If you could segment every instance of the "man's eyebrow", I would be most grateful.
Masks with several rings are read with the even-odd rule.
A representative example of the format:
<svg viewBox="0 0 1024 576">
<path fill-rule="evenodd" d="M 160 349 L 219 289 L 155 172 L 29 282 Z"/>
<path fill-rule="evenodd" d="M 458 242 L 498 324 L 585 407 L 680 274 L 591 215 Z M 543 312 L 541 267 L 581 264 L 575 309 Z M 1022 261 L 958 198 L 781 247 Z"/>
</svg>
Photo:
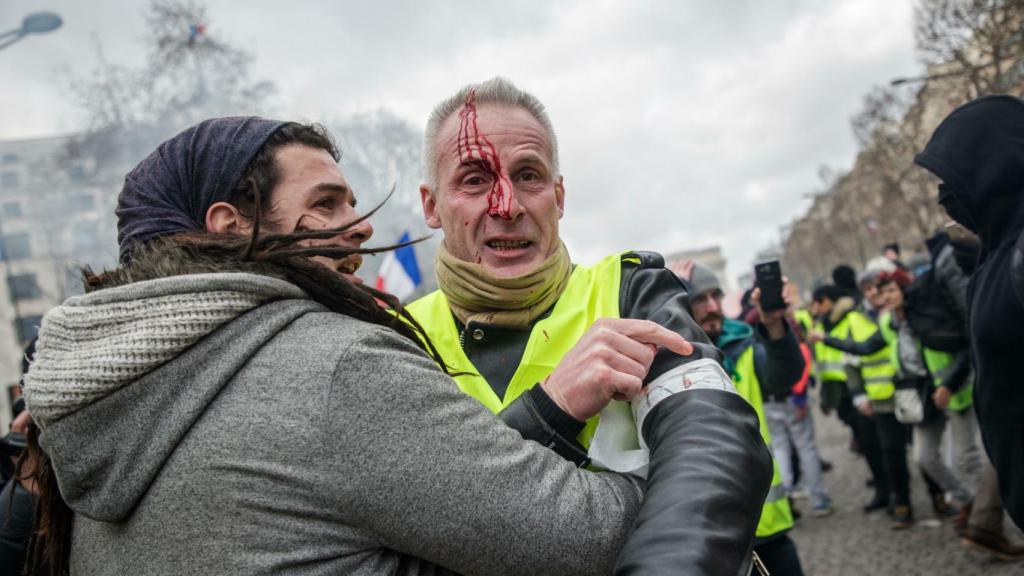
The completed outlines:
<svg viewBox="0 0 1024 576">
<path fill-rule="evenodd" d="M 322 182 L 313 186 L 310 190 L 317 191 L 322 191 L 333 192 L 343 194 L 351 194 L 351 189 L 347 186 L 341 184 L 330 182 Z"/>
</svg>

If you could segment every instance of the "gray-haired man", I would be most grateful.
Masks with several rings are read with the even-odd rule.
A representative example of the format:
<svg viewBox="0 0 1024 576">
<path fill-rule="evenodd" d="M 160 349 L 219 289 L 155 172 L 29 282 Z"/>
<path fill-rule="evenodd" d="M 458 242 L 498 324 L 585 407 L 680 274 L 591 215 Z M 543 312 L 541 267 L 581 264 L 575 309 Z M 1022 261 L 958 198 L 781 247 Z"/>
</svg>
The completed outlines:
<svg viewBox="0 0 1024 576">
<path fill-rule="evenodd" d="M 581 465 L 593 463 L 619 471 L 642 471 L 648 464 L 643 448 L 646 430 L 637 437 L 646 411 L 664 391 L 688 385 L 709 417 L 693 458 L 720 456 L 713 466 L 685 468 L 673 482 L 652 483 L 673 474 L 654 457 L 650 462 L 651 492 L 619 564 L 641 572 L 653 561 L 691 574 L 713 565 L 726 574 L 741 567 L 771 475 L 764 444 L 733 423 L 736 416 L 753 417 L 752 411 L 734 392 L 719 362 L 721 356 L 689 315 L 684 288 L 657 254 L 636 252 L 616 254 L 588 267 L 573 264 L 559 236 L 558 223 L 564 212 L 565 184 L 559 169 L 556 135 L 542 103 L 503 78 L 496 78 L 461 90 L 435 107 L 426 129 L 424 159 L 427 181 L 420 189 L 426 223 L 445 232 L 436 267 L 440 289 L 409 306 L 447 362 L 460 373 L 458 385 L 529 438 L 535 439 Z M 624 422 L 637 446 L 618 446 L 616 432 Z M 757 478 L 750 481 L 739 463 L 754 462 Z M 637 397 L 646 385 L 649 392 L 631 407 L 620 400 Z M 714 522 L 714 531 L 700 527 Z"/>
</svg>

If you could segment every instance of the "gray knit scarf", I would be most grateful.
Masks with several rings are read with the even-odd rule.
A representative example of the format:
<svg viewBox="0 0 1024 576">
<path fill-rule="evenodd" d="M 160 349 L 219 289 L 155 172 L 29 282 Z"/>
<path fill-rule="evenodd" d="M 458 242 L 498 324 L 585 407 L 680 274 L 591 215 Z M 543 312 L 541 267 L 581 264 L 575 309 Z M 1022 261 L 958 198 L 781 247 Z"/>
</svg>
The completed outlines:
<svg viewBox="0 0 1024 576">
<path fill-rule="evenodd" d="M 270 300 L 307 297 L 301 289 L 285 281 L 250 273 L 212 273 L 174 276 L 138 282 L 71 298 L 45 315 L 39 334 L 35 356 L 25 380 L 26 404 L 36 421 L 42 428 L 111 394 L 171 360 L 217 328 Z"/>
</svg>

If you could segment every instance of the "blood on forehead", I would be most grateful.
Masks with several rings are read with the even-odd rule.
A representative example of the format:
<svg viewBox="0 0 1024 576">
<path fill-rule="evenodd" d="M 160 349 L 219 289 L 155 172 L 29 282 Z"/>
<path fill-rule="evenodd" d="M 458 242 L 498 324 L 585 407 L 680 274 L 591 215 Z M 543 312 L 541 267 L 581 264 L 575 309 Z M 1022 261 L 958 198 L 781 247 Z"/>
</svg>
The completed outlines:
<svg viewBox="0 0 1024 576">
<path fill-rule="evenodd" d="M 479 132 L 477 121 L 477 111 L 475 103 L 475 90 L 471 90 L 467 96 L 463 107 L 459 114 L 460 122 L 457 144 L 460 162 L 477 162 L 493 176 L 493 183 L 488 195 L 488 216 L 511 219 L 512 184 L 508 177 L 504 175 L 496 149 L 486 137 Z"/>
</svg>

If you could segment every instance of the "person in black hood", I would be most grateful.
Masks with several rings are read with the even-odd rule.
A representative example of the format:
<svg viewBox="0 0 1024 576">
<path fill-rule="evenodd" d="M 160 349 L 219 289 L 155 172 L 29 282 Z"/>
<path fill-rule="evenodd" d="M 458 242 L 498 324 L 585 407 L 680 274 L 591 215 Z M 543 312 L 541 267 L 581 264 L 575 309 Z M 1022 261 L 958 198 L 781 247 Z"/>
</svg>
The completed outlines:
<svg viewBox="0 0 1024 576">
<path fill-rule="evenodd" d="M 981 245 L 977 268 L 968 288 L 969 334 L 977 371 L 975 403 L 985 448 L 997 471 L 1000 490 L 1007 511 L 1018 526 L 1024 526 L 1024 391 L 1019 357 L 1024 345 L 1024 101 L 1006 94 L 980 98 L 960 107 L 943 120 L 922 152 L 915 157 L 915 162 L 940 178 L 939 202 L 953 219 L 979 236 Z"/>
</svg>

